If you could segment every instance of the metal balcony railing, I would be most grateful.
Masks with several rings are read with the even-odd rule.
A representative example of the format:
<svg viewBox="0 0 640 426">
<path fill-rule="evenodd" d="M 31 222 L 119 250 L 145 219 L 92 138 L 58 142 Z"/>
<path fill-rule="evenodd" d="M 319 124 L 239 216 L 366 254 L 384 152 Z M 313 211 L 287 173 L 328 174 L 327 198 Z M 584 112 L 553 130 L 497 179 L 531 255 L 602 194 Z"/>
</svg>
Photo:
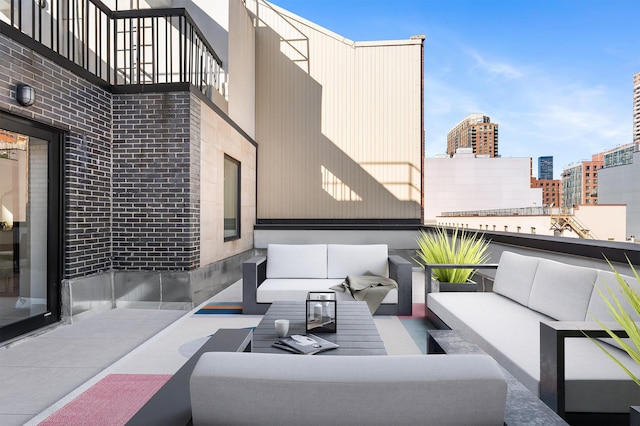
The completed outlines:
<svg viewBox="0 0 640 426">
<path fill-rule="evenodd" d="M 190 83 L 211 98 L 213 89 L 226 97 L 225 84 L 227 79 L 221 61 L 184 8 L 158 9 L 144 9 L 113 11 L 98 0 L 11 0 L 0 3 L 0 25 L 8 25 L 95 76 L 106 84 L 114 86 L 174 83 Z"/>
</svg>

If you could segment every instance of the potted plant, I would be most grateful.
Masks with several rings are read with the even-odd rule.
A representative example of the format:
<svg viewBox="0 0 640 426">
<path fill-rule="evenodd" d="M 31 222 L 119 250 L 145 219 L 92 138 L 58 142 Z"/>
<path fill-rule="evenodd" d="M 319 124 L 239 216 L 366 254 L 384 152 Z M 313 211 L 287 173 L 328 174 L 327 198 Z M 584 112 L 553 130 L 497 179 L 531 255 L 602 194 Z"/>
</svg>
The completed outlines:
<svg viewBox="0 0 640 426">
<path fill-rule="evenodd" d="M 612 264 L 607 260 L 612 270 L 621 289 L 622 297 L 627 303 L 628 307 L 624 306 L 622 301 L 615 291 L 606 285 L 606 295 L 601 289 L 597 288 L 596 289 L 605 302 L 611 314 L 615 321 L 627 334 L 628 340 L 619 337 L 609 328 L 598 319 L 594 319 L 628 355 L 638 364 L 640 364 L 640 324 L 634 319 L 640 316 L 640 292 L 628 283 L 625 280 Z M 624 370 L 637 385 L 640 385 L 640 378 L 637 377 L 628 369 L 602 344 L 596 339 L 590 338 L 594 343 Z M 631 425 L 640 425 L 640 407 L 635 406 L 631 408 Z M 640 283 L 640 276 L 629 259 L 627 258 L 630 267 L 637 281 Z M 632 312 L 627 312 L 628 308 Z"/>
<path fill-rule="evenodd" d="M 477 232 L 471 233 L 463 229 L 455 228 L 450 236 L 444 227 L 440 226 L 428 231 L 421 230 L 417 239 L 418 247 L 416 260 L 424 269 L 426 265 L 432 266 L 438 264 L 474 265 L 486 263 L 490 255 L 486 252 L 490 242 Z M 439 283 L 439 291 L 476 291 L 478 285 L 469 280 L 477 270 L 475 269 L 432 268 L 432 279 Z"/>
</svg>

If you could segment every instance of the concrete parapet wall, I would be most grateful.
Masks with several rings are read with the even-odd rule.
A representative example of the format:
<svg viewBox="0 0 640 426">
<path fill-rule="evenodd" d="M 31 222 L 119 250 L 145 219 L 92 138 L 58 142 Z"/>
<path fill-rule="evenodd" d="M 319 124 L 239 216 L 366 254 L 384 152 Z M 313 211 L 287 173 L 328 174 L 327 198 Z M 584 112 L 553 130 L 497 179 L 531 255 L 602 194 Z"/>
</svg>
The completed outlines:
<svg viewBox="0 0 640 426">
<path fill-rule="evenodd" d="M 286 244 L 387 244 L 390 250 L 415 250 L 417 247 L 416 239 L 419 234 L 418 230 L 318 230 L 308 229 L 292 230 L 274 229 L 272 230 L 254 230 L 254 245 L 256 249 L 266 249 L 269 243 Z"/>
</svg>

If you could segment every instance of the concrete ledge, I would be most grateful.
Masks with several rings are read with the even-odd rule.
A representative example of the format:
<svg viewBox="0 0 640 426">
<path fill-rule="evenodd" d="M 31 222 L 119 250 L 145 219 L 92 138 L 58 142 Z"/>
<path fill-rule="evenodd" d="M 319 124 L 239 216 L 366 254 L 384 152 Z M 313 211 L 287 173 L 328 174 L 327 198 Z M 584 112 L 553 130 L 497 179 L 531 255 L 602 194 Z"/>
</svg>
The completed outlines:
<svg viewBox="0 0 640 426">
<path fill-rule="evenodd" d="M 242 278 L 242 263 L 254 255 L 254 250 L 250 250 L 191 271 L 112 271 L 62 282 L 62 322 L 70 323 L 76 320 L 115 308 L 189 310 L 212 297 Z"/>
<path fill-rule="evenodd" d="M 308 229 L 254 229 L 254 247 L 258 249 L 266 249 L 269 243 L 286 244 L 379 244 L 386 244 L 390 250 L 398 249 L 399 250 L 417 249 L 416 237 L 418 236 L 418 231 L 416 226 L 415 229 L 405 230 L 373 230 L 369 229 L 355 230 L 330 230 Z"/>
</svg>

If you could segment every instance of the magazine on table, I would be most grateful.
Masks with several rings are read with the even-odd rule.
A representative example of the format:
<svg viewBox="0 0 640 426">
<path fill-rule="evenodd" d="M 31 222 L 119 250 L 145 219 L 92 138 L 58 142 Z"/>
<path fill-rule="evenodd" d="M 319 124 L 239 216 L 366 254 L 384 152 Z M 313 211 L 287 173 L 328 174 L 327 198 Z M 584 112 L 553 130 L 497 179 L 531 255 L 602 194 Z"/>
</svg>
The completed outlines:
<svg viewBox="0 0 640 426">
<path fill-rule="evenodd" d="M 273 346 L 280 349 L 299 354 L 311 355 L 328 350 L 338 348 L 339 345 L 321 338 L 313 334 L 306 334 L 304 335 L 293 335 L 281 338 L 274 342 Z"/>
</svg>

